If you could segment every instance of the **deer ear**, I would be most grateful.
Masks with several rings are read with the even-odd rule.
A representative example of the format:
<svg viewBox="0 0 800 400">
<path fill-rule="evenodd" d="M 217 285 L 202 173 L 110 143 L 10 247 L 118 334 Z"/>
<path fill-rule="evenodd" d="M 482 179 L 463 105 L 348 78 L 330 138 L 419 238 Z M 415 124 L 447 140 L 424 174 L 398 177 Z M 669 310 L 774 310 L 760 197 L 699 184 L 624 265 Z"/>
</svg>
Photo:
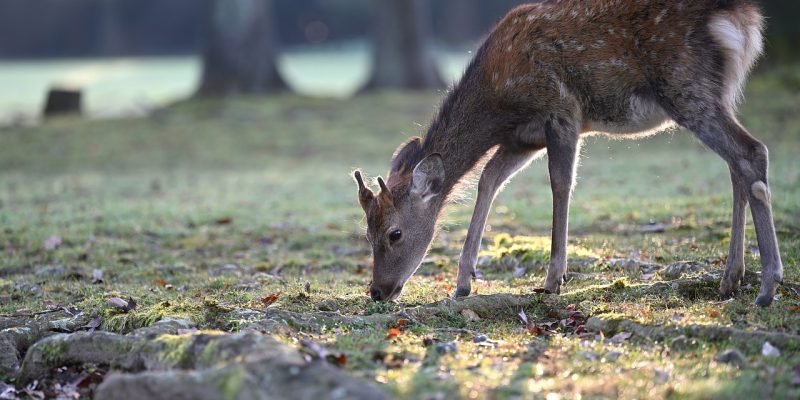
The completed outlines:
<svg viewBox="0 0 800 400">
<path fill-rule="evenodd" d="M 414 137 L 402 144 L 395 152 L 392 159 L 391 168 L 391 172 L 396 172 L 405 166 L 405 162 L 412 157 L 412 155 L 420 151 L 422 140 L 420 137 Z"/>
<path fill-rule="evenodd" d="M 418 163 L 413 172 L 412 177 L 412 182 L 411 193 L 420 196 L 421 200 L 427 203 L 428 201 L 442 192 L 445 175 L 443 160 L 440 154 L 435 153 L 428 156 Z"/>
<path fill-rule="evenodd" d="M 366 211 L 370 203 L 374 198 L 374 194 L 370 189 L 366 187 L 363 181 L 362 176 L 360 171 L 356 170 L 354 174 L 355 179 L 358 185 L 358 196 L 359 202 L 363 209 Z"/>
</svg>

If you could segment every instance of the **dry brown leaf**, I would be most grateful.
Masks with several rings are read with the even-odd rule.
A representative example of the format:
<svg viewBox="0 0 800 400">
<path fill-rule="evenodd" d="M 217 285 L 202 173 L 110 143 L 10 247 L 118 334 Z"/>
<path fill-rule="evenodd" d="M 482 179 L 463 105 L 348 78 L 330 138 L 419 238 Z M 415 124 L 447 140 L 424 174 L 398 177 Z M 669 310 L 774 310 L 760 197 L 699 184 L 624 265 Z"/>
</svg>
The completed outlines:
<svg viewBox="0 0 800 400">
<path fill-rule="evenodd" d="M 390 328 L 387 332 L 386 340 L 387 339 L 392 339 L 396 337 L 401 333 L 400 329 L 394 328 Z"/>
<path fill-rule="evenodd" d="M 280 295 L 280 293 L 274 293 L 262 298 L 261 299 L 260 301 L 264 304 L 268 305 L 273 303 L 279 299 Z"/>
</svg>

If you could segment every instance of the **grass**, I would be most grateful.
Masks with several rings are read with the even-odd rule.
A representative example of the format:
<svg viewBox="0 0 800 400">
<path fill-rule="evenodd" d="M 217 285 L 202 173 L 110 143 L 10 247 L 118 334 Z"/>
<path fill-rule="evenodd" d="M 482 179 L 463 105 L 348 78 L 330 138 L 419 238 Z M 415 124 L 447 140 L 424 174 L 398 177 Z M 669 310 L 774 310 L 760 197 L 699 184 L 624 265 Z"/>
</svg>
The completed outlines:
<svg viewBox="0 0 800 400">
<path fill-rule="evenodd" d="M 440 300 L 452 294 L 459 251 L 470 213 L 469 204 L 453 205 L 430 255 L 397 304 L 372 303 L 365 294 L 370 277 L 370 258 L 350 171 L 358 166 L 374 176 L 385 172 L 390 154 L 407 136 L 419 134 L 435 109 L 440 94 L 386 93 L 338 100 L 285 96 L 182 103 L 141 118 L 106 120 L 57 119 L 39 126 L 0 130 L 0 314 L 64 304 L 99 312 L 105 330 L 126 332 L 168 316 L 190 318 L 202 328 L 235 331 L 253 318 L 246 310 L 268 307 L 304 312 L 333 308 L 346 315 L 383 313 Z M 720 273 L 729 241 L 730 185 L 726 165 L 684 132 L 678 131 L 637 142 L 591 138 L 585 143 L 571 220 L 571 270 L 585 276 L 570 282 L 561 297 L 544 297 L 540 306 L 524 310 L 531 321 L 556 323 L 557 336 L 532 336 L 515 316 L 519 309 L 474 321 L 460 314 L 440 316 L 402 329 L 396 337 L 371 327 L 342 325 L 278 335 L 293 347 L 308 337 L 347 357 L 344 369 L 384 384 L 395 395 L 405 398 L 655 397 L 694 398 L 797 398 L 800 389 L 790 383 L 800 359 L 796 348 L 782 348 L 780 358 L 762 357 L 760 343 L 744 346 L 702 339 L 657 341 L 643 336 L 619 342 L 568 334 L 549 313 L 573 305 L 588 316 L 621 316 L 649 326 L 702 324 L 800 334 L 799 297 L 786 289 L 769 310 L 752 306 L 758 287 L 747 287 L 733 300 L 718 297 L 715 283 L 643 295 L 638 287 L 668 278 L 615 262 L 618 258 L 665 265 L 688 259 L 714 265 L 697 273 Z M 513 181 L 499 197 L 491 215 L 482 254 L 484 279 L 474 284 L 478 294 L 527 293 L 542 285 L 549 246 L 550 200 L 545 163 L 538 161 Z M 787 281 L 800 282 L 800 159 L 800 95 L 763 75 L 750 84 L 741 121 L 770 146 L 774 208 Z M 740 369 L 713 361 L 717 353 L 735 345 L 745 353 L 747 365 Z M 130 313 L 119 313 L 106 303 L 108 297 L 135 298 L 139 307 Z M 746 263 L 749 270 L 760 271 L 752 226 L 748 226 Z M 642 233 L 641 228 L 663 223 L 665 233 Z M 457 352 L 439 352 L 436 345 L 455 341 Z M 493 347 L 472 341 L 481 334 L 497 342 Z M 91 284 L 93 271 L 102 271 L 102 283 Z M 270 305 L 261 300 L 277 294 Z"/>
</svg>

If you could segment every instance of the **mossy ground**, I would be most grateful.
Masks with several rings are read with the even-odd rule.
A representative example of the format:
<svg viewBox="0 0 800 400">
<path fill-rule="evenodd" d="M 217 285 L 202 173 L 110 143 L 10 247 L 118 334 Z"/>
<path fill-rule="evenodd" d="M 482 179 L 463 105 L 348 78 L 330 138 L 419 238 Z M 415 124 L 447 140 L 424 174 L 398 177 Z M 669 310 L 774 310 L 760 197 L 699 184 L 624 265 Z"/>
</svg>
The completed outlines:
<svg viewBox="0 0 800 400">
<path fill-rule="evenodd" d="M 61 304 L 99 312 L 105 330 L 125 333 L 168 316 L 190 318 L 202 329 L 235 331 L 254 317 L 243 310 L 275 308 L 315 313 L 321 304 L 347 315 L 383 313 L 440 300 L 452 294 L 459 250 L 471 210 L 467 204 L 453 205 L 430 255 L 397 304 L 372 303 L 365 292 L 370 278 L 370 255 L 350 173 L 356 166 L 373 175 L 385 173 L 391 152 L 408 136 L 420 134 L 441 94 L 384 93 L 345 100 L 317 100 L 294 96 L 187 102 L 139 119 L 101 120 L 59 119 L 35 127 L 0 130 L 0 314 Z M 742 349 L 749 363 L 741 369 L 713 361 L 716 354 L 733 344 L 693 339 L 683 345 L 636 336 L 618 343 L 566 333 L 549 311 L 573 306 L 587 315 L 621 316 L 646 325 L 705 324 L 800 334 L 800 296 L 786 289 L 770 309 L 752 306 L 758 286 L 746 286 L 733 300 L 717 296 L 715 283 L 643 295 L 635 288 L 666 278 L 608 261 L 632 258 L 664 265 L 687 259 L 713 266 L 697 273 L 720 273 L 728 248 L 731 195 L 727 169 L 723 162 L 681 130 L 640 141 L 586 140 L 572 209 L 570 249 L 574 270 L 584 276 L 569 283 L 560 297 L 542 296 L 542 305 L 525 311 L 530 321 L 555 322 L 556 336 L 531 336 L 512 311 L 474 321 L 460 314 L 434 318 L 406 327 L 394 338 L 384 330 L 361 326 L 320 327 L 316 333 L 287 331 L 279 337 L 294 346 L 307 337 L 346 357 L 343 369 L 386 384 L 389 391 L 406 398 L 506 398 L 539 396 L 659 398 L 798 398 L 800 387 L 790 384 L 800 359 L 797 349 L 785 348 L 777 359 L 762 357 L 759 342 Z M 478 294 L 527 293 L 542 285 L 549 244 L 550 198 L 545 165 L 540 160 L 515 179 L 498 199 L 487 226 L 483 280 L 473 285 Z M 742 113 L 743 124 L 770 146 L 773 201 L 787 282 L 800 282 L 800 95 L 762 76 L 751 84 Z M 761 270 L 752 226 L 747 226 L 747 269 Z M 125 314 L 106 304 L 109 297 L 134 298 L 139 307 Z M 439 353 L 435 344 L 456 341 L 457 351 Z M 496 342 L 493 346 L 472 341 L 481 334 Z M 518 266 L 501 262 L 507 255 L 520 256 Z M 44 244 L 53 236 L 61 240 L 54 250 Z M 102 282 L 92 284 L 93 271 L 102 270 Z M 663 224 L 664 232 L 648 232 L 654 224 Z"/>
</svg>

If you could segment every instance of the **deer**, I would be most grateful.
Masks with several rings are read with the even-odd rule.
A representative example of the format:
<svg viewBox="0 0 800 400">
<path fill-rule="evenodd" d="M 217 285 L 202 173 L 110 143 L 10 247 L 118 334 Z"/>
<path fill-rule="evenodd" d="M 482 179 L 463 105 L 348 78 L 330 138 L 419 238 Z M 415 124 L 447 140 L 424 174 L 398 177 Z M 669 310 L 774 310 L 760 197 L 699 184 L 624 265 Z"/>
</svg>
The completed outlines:
<svg viewBox="0 0 800 400">
<path fill-rule="evenodd" d="M 774 224 L 768 180 L 768 148 L 743 127 L 736 115 L 746 78 L 763 50 L 764 19 L 758 7 L 749 0 L 553 0 L 517 6 L 498 22 L 484 40 L 459 81 L 448 92 L 424 135 L 403 142 L 393 155 L 387 180 L 377 177 L 378 193 L 367 187 L 359 170 L 354 171 L 358 200 L 366 216 L 366 237 L 372 248 L 373 270 L 369 294 L 375 301 L 393 301 L 399 296 L 407 280 L 415 273 L 431 246 L 443 210 L 471 174 L 480 172 L 474 209 L 459 260 L 454 298 L 469 296 L 487 217 L 497 193 L 519 171 L 546 152 L 552 196 L 552 222 L 550 259 L 542 291 L 559 295 L 567 270 L 568 216 L 582 139 L 596 134 L 614 138 L 642 138 L 672 127 L 683 127 L 728 164 L 733 195 L 732 222 L 729 251 L 718 292 L 730 296 L 739 290 L 745 271 L 744 257 L 746 210 L 749 204 L 762 262 L 761 282 L 755 305 L 769 307 L 784 276 Z"/>
</svg>

